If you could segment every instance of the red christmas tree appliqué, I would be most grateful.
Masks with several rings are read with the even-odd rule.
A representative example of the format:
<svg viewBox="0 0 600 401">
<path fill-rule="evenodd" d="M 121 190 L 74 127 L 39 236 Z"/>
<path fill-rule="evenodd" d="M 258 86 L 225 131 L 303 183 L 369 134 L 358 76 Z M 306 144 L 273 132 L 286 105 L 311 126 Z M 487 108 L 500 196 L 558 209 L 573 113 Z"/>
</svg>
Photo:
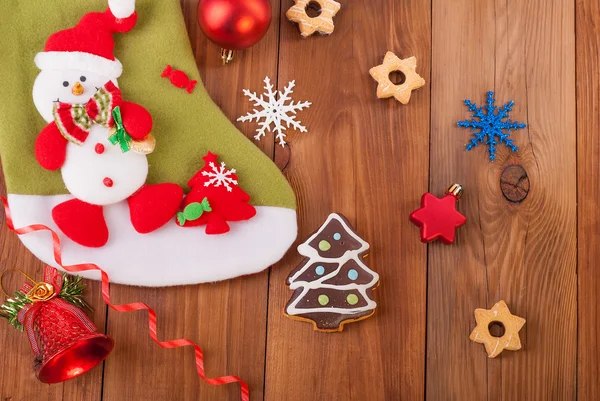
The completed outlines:
<svg viewBox="0 0 600 401">
<path fill-rule="evenodd" d="M 189 180 L 188 185 L 191 189 L 183 201 L 182 210 L 178 215 L 177 222 L 182 227 L 193 227 L 206 225 L 205 234 L 223 234 L 231 230 L 227 222 L 248 220 L 256 215 L 256 209 L 249 204 L 250 196 L 239 187 L 235 169 L 227 169 L 224 162 L 218 163 L 218 155 L 209 152 L 203 158 L 205 165 Z"/>
</svg>

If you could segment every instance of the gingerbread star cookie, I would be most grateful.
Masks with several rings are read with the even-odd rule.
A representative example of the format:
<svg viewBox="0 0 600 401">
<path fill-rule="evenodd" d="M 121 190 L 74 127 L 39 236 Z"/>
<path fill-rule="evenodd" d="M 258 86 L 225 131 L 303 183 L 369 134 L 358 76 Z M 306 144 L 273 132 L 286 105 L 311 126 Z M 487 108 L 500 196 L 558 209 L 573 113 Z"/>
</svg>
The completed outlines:
<svg viewBox="0 0 600 401">
<path fill-rule="evenodd" d="M 407 104 L 410 98 L 412 91 L 422 87 L 425 83 L 424 79 L 416 73 L 416 57 L 410 57 L 406 59 L 401 59 L 392 52 L 388 51 L 385 56 L 383 63 L 370 69 L 369 74 L 378 82 L 377 95 L 378 98 L 385 98 L 394 97 L 403 104 Z M 395 84 L 390 80 L 389 75 L 395 71 L 400 71 L 404 76 L 404 81 L 400 84 Z"/>
<path fill-rule="evenodd" d="M 504 349 L 514 351 L 518 350 L 522 347 L 518 333 L 525 323 L 525 319 L 511 314 L 504 300 L 497 302 L 491 309 L 476 309 L 474 313 L 477 325 L 470 335 L 470 339 L 475 342 L 484 344 L 487 353 L 490 358 L 494 358 L 500 354 Z M 493 336 L 489 330 L 489 326 L 493 323 L 501 324 L 504 328 L 504 334 L 500 337 Z"/>
<path fill-rule="evenodd" d="M 294 0 L 296 4 L 286 11 L 287 18 L 292 22 L 298 23 L 301 34 L 304 38 L 310 36 L 317 31 L 321 34 L 326 35 L 333 33 L 334 29 L 333 17 L 337 14 L 341 6 L 340 3 L 333 0 Z M 318 16 L 314 17 L 310 17 L 307 13 L 306 9 L 309 7 L 310 3 L 317 3 L 320 7 L 320 12 Z"/>
</svg>

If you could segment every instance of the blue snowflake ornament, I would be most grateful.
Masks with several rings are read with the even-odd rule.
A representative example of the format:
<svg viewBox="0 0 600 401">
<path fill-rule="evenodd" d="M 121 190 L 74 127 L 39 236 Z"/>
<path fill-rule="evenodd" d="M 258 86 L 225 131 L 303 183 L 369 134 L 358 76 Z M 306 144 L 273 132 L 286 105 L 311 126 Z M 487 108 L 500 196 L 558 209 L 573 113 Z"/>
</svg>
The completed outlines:
<svg viewBox="0 0 600 401">
<path fill-rule="evenodd" d="M 463 101 L 472 113 L 473 118 L 469 120 L 459 121 L 457 126 L 465 128 L 470 128 L 474 136 L 466 146 L 467 152 L 481 143 L 485 143 L 488 146 L 489 158 L 493 163 L 496 158 L 496 145 L 501 142 L 512 151 L 517 153 L 518 149 L 510 137 L 510 131 L 525 128 L 526 124 L 512 121 L 508 118 L 514 102 L 510 101 L 499 109 L 495 104 L 494 92 L 488 91 L 486 100 L 487 106 L 479 107 L 468 99 Z"/>
</svg>

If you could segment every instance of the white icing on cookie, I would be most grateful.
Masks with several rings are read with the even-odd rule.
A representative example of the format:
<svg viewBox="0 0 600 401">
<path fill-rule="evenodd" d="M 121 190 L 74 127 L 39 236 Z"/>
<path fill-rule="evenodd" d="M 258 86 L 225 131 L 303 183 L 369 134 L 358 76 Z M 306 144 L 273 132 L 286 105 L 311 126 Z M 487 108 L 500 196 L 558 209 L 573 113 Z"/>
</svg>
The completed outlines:
<svg viewBox="0 0 600 401">
<path fill-rule="evenodd" d="M 369 244 L 357 235 L 341 216 L 335 213 L 331 213 L 318 231 L 311 236 L 303 243 L 298 246 L 298 253 L 309 258 L 309 262 L 289 279 L 290 289 L 294 290 L 302 287 L 302 292 L 291 304 L 286 307 L 286 314 L 293 315 L 312 313 L 337 313 L 345 315 L 351 315 L 366 311 L 375 309 L 377 304 L 369 298 L 366 291 L 377 283 L 379 279 L 379 275 L 367 267 L 361 260 L 361 255 L 369 249 Z M 343 227 L 346 232 L 360 244 L 359 249 L 346 251 L 341 257 L 335 258 L 327 258 L 320 255 L 317 250 L 309 245 L 313 240 L 319 236 L 328 225 L 334 219 L 338 221 Z M 357 290 L 368 303 L 364 306 L 352 308 L 323 307 L 317 308 L 297 308 L 299 303 L 309 291 L 322 288 L 333 289 L 342 291 L 347 290 Z M 345 264 L 351 260 L 354 260 L 360 268 L 371 274 L 372 279 L 369 283 L 363 284 L 352 283 L 344 285 L 323 284 L 325 281 L 337 275 Z M 329 263 L 337 263 L 338 267 L 332 272 L 313 281 L 296 281 L 299 277 L 318 262 Z"/>
</svg>

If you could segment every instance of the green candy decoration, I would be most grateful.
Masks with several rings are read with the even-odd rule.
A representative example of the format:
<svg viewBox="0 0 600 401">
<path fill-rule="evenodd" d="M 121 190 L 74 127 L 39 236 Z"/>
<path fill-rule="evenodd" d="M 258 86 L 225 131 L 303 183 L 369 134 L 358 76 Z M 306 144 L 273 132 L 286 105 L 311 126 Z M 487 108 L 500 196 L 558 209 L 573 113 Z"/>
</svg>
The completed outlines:
<svg viewBox="0 0 600 401">
<path fill-rule="evenodd" d="M 320 305 L 324 306 L 328 304 L 329 302 L 329 298 L 327 295 L 323 294 L 322 294 L 318 296 L 318 301 Z"/>
<path fill-rule="evenodd" d="M 347 297 L 347 300 L 348 304 L 353 305 L 357 304 L 359 300 L 357 295 L 353 294 L 349 294 Z"/>
<path fill-rule="evenodd" d="M 125 129 L 123 124 L 121 115 L 120 106 L 118 106 L 113 109 L 112 113 L 114 122 L 115 123 L 114 132 L 108 139 L 110 143 L 114 145 L 119 144 L 123 153 L 128 152 L 131 148 L 131 143 L 132 139 Z"/>
<path fill-rule="evenodd" d="M 212 209 L 206 196 L 201 202 L 193 202 L 189 204 L 184 208 L 183 212 L 179 212 L 177 215 L 177 219 L 180 226 L 184 225 L 186 221 L 191 221 L 199 219 L 203 214 L 205 212 L 211 212 Z"/>
<path fill-rule="evenodd" d="M 323 251 L 327 251 L 331 248 L 331 244 L 327 241 L 325 240 L 321 240 L 318 245 L 320 250 Z"/>
</svg>

